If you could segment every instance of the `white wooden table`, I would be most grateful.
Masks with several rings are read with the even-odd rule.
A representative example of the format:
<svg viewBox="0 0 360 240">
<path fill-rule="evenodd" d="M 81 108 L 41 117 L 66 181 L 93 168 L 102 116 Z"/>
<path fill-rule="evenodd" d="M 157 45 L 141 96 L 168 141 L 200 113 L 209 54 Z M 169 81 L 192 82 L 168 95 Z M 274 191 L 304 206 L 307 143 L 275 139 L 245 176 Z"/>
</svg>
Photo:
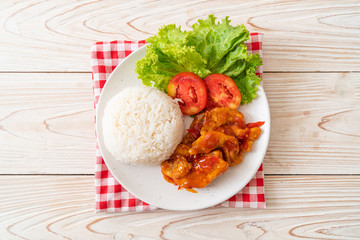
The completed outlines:
<svg viewBox="0 0 360 240">
<path fill-rule="evenodd" d="M 165 1 L 78 1 L 2 0 L 0 6 L 0 239 L 305 239 L 360 239 L 360 1 Z M 219 208 L 185 212 L 159 210 L 146 213 L 94 214 L 94 172 L 95 154 L 94 117 L 90 65 L 90 46 L 96 41 L 121 39 L 136 40 L 144 39 L 156 33 L 158 28 L 164 24 L 175 23 L 187 28 L 195 21 L 212 13 L 221 18 L 229 15 L 233 24 L 244 23 L 249 30 L 264 33 L 264 86 L 270 104 L 272 120 L 271 140 L 264 162 L 266 199 L 268 208 L 264 210 Z"/>
</svg>

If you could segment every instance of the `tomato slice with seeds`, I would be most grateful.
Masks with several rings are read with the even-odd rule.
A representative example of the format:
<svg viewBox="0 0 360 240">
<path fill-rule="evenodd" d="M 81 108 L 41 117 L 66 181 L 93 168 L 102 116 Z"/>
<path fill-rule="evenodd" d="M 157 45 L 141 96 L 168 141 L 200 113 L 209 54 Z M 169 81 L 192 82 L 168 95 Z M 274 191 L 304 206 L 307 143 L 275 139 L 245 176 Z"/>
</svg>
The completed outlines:
<svg viewBox="0 0 360 240">
<path fill-rule="evenodd" d="M 198 113 L 204 109 L 207 104 L 207 100 L 208 100 L 206 87 L 204 82 L 197 74 L 190 72 L 183 72 L 174 76 L 171 80 L 168 85 L 167 91 L 169 96 L 173 98 L 179 98 L 183 102 L 179 102 L 180 109 L 184 115 L 192 115 Z"/>
<path fill-rule="evenodd" d="M 237 109 L 241 102 L 241 95 L 239 90 L 236 84 L 233 79 L 226 75 L 222 74 L 213 74 L 208 76 L 203 80 L 206 86 L 208 94 L 208 103 L 205 109 L 211 109 L 217 107 L 229 107 L 233 109 Z"/>
</svg>

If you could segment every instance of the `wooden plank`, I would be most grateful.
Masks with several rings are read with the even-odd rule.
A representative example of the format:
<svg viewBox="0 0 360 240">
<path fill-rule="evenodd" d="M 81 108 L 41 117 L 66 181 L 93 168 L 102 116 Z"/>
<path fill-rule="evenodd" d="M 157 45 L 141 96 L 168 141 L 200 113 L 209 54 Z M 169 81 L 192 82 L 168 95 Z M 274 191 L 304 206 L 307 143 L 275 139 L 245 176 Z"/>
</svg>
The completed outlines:
<svg viewBox="0 0 360 240">
<path fill-rule="evenodd" d="M 159 210 L 141 213 L 94 214 L 94 195 L 93 176 L 0 176 L 0 236 L 6 239 L 80 239 L 213 239 L 298 239 L 306 238 L 317 239 L 357 239 L 360 235 L 360 176 L 266 176 L 265 186 L 268 209 L 263 210 L 218 208 L 182 212 Z"/>
<path fill-rule="evenodd" d="M 158 1 L 145 0 L 133 1 L 75 1 L 69 0 L 58 2 L 34 0 L 26 1 L 5 0 L 0 2 L 0 51 L 1 71 L 89 71 L 90 46 L 97 41 L 121 39 L 130 40 L 140 40 L 151 36 L 156 33 L 159 27 L 165 24 L 175 23 L 182 26 L 186 29 L 199 18 L 203 18 L 212 13 L 221 18 L 229 15 L 233 24 L 244 23 L 249 30 L 265 33 L 264 44 L 264 71 L 359 71 L 360 65 L 360 39 L 359 16 L 360 4 L 357 0 L 320 1 L 281 1 L 277 0 L 261 1 L 182 1 L 171 4 L 164 0 Z"/>
<path fill-rule="evenodd" d="M 278 174 L 314 174 L 319 173 L 328 174 L 332 173 L 353 174 L 360 174 L 360 166 L 360 124 L 356 123 L 360 116 L 360 74 L 348 73 L 302 73 L 300 74 L 265 74 L 263 83 L 268 98 L 271 111 L 271 138 L 265 160 L 265 173 Z"/>
<path fill-rule="evenodd" d="M 57 173 L 61 174 L 84 173 L 90 174 L 94 172 L 95 146 L 94 121 L 91 75 L 87 73 L 38 73 L 8 74 L 2 73 L 0 77 L 0 166 L 0 174 Z M 271 137 L 267 154 L 265 158 L 265 173 L 272 174 L 360 174 L 360 125 L 355 123 L 360 117 L 360 73 L 265 73 L 264 78 L 264 85 L 270 105 L 272 122 Z"/>
<path fill-rule="evenodd" d="M 11 173 L 34 174 L 41 173 L 93 173 L 94 169 L 96 143 L 95 138 L 94 115 L 91 75 L 87 73 L 77 74 L 0 74 L 0 150 L 1 154 L 0 161 L 4 167 L 0 173 Z"/>
</svg>

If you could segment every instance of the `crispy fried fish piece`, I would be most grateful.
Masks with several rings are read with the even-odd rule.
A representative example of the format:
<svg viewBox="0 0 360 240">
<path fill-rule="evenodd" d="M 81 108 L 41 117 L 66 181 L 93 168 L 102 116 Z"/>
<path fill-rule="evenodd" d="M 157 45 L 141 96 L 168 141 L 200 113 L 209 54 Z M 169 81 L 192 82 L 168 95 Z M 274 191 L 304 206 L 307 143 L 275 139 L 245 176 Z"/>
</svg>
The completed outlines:
<svg viewBox="0 0 360 240">
<path fill-rule="evenodd" d="M 203 154 L 200 156 L 191 156 L 189 152 L 190 147 L 184 144 L 179 144 L 173 155 L 169 159 L 162 162 L 161 167 L 161 171 L 165 180 L 172 184 L 177 185 L 181 188 L 196 192 L 191 189 L 194 188 L 203 188 L 207 186 L 213 180 L 220 175 L 227 171 L 229 164 L 222 159 L 223 155 L 221 151 L 218 150 L 210 152 L 207 154 Z"/>
<path fill-rule="evenodd" d="M 200 137 L 194 142 L 193 142 L 192 146 L 189 151 L 190 155 L 201 154 L 205 154 L 217 149 L 220 149 L 224 155 L 224 160 L 228 162 L 231 167 L 236 163 L 240 162 L 242 161 L 237 158 L 241 158 L 239 142 L 234 136 L 228 135 L 221 132 L 215 131 L 211 131 L 206 133 Z"/>
<path fill-rule="evenodd" d="M 242 113 L 230 108 L 226 107 L 218 107 L 206 112 L 204 117 L 203 124 L 203 125 L 200 132 L 202 136 L 203 135 L 207 132 L 213 131 L 214 130 L 219 127 L 226 125 L 237 125 L 241 128 L 245 128 L 245 123 L 243 114 Z"/>
<path fill-rule="evenodd" d="M 217 177 L 227 171 L 229 167 L 235 166 L 241 162 L 244 154 L 250 150 L 254 141 L 258 138 L 261 132 L 260 126 L 265 122 L 258 122 L 245 125 L 244 117 L 242 113 L 230 108 L 224 107 L 219 107 L 197 115 L 194 119 L 188 131 L 181 144 L 178 145 L 175 151 L 168 160 L 163 161 L 161 165 L 161 171 L 165 180 L 175 185 L 179 185 L 179 189 L 185 189 L 192 192 L 197 192 L 192 188 L 204 188 L 209 184 Z"/>
<path fill-rule="evenodd" d="M 174 183 L 180 187 L 185 189 L 200 188 L 204 188 L 209 184 L 216 178 L 228 170 L 229 164 L 225 161 L 219 157 L 210 155 L 211 156 L 205 156 L 194 159 L 192 161 L 193 166 L 190 172 L 186 175 L 182 177 L 178 178 L 173 178 Z"/>
<path fill-rule="evenodd" d="M 182 142 L 182 143 L 191 147 L 192 143 L 200 136 L 200 131 L 203 125 L 204 117 L 205 117 L 205 113 L 201 113 L 196 115 L 188 130 L 188 132 L 185 136 Z"/>
</svg>

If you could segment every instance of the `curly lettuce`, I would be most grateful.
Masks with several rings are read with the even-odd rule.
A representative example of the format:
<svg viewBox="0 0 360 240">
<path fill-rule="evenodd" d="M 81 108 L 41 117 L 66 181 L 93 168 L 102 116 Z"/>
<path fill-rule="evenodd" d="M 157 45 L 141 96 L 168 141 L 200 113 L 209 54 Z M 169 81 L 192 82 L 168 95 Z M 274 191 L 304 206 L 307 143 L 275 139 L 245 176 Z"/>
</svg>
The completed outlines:
<svg viewBox="0 0 360 240">
<path fill-rule="evenodd" d="M 142 80 L 144 85 L 155 87 L 165 92 L 168 84 L 172 77 L 181 72 L 193 72 L 203 78 L 210 74 L 217 73 L 225 74 L 233 78 L 238 87 L 242 97 L 241 105 L 249 103 L 256 97 L 257 87 L 262 80 L 255 73 L 258 66 L 262 65 L 262 61 L 259 54 L 253 54 L 249 53 L 244 42 L 249 39 L 249 33 L 244 25 L 232 26 L 228 17 L 224 18 L 221 22 L 216 22 L 214 15 L 210 15 L 206 20 L 201 19 L 192 25 L 192 30 L 188 31 L 182 31 L 180 27 L 176 27 L 175 24 L 166 25 L 159 29 L 158 34 L 146 40 L 148 43 L 145 56 L 137 62 L 135 71 Z"/>
<path fill-rule="evenodd" d="M 206 67 L 206 60 L 197 52 L 193 46 L 186 46 L 186 32 L 183 32 L 173 24 L 160 28 L 159 33 L 155 36 L 146 39 L 148 43 L 145 56 L 136 63 L 136 72 L 145 85 L 156 87 L 162 91 L 166 92 L 168 84 L 172 77 L 181 72 L 193 72 L 203 78 L 211 73 Z"/>
</svg>

